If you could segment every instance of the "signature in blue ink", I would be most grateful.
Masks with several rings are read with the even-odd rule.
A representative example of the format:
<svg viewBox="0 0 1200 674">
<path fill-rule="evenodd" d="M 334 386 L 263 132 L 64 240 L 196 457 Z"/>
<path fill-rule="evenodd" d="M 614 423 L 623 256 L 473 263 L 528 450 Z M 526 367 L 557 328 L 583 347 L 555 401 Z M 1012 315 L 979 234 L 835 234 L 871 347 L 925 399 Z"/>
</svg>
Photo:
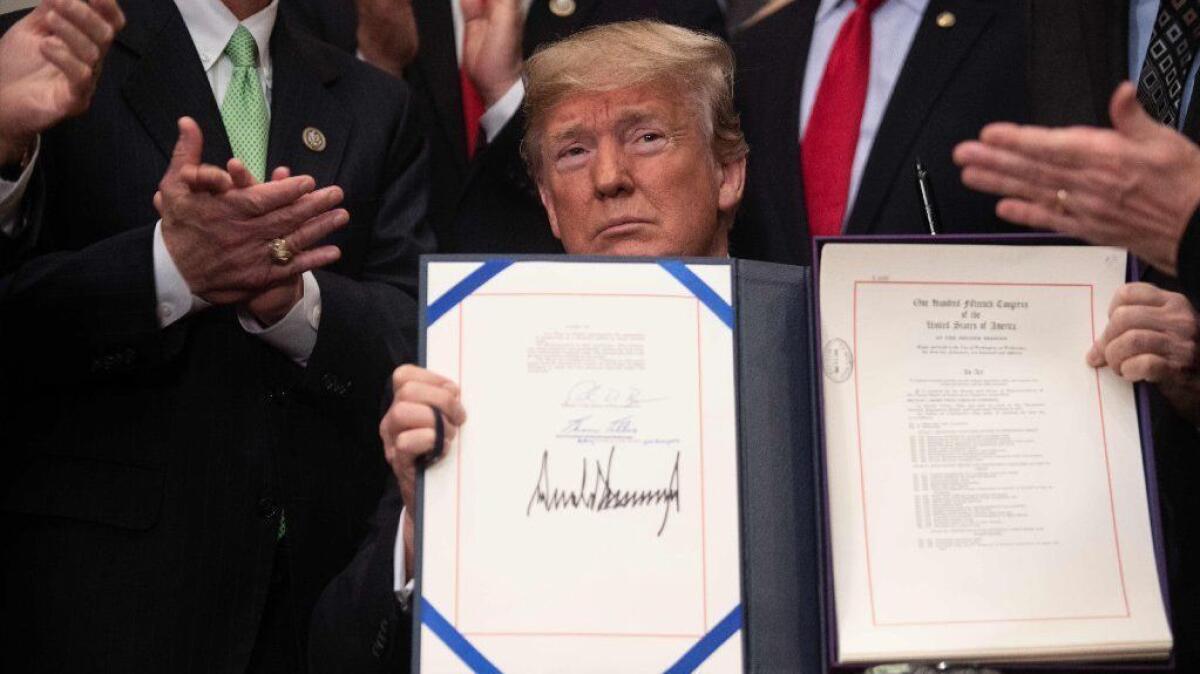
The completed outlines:
<svg viewBox="0 0 1200 674">
<path fill-rule="evenodd" d="M 566 395 L 562 407 L 595 408 L 638 408 L 646 404 L 665 400 L 665 397 L 648 397 L 636 386 L 623 387 L 603 385 L 593 380 L 583 380 L 571 386 Z"/>
</svg>

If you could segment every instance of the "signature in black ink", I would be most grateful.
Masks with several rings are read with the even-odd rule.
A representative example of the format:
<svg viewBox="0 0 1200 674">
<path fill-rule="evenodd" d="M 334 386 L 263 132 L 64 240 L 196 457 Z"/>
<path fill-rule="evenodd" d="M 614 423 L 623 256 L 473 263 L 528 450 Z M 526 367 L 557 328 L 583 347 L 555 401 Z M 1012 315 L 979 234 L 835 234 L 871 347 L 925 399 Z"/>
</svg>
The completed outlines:
<svg viewBox="0 0 1200 674">
<path fill-rule="evenodd" d="M 565 490 L 551 486 L 548 462 L 548 451 L 543 452 L 539 474 L 527 508 L 527 516 L 531 516 L 535 506 L 550 512 L 561 510 L 590 510 L 594 512 L 622 509 L 663 506 L 663 516 L 656 535 L 661 536 L 666 527 L 673 504 L 676 513 L 680 510 L 679 463 L 681 453 L 676 454 L 669 480 L 665 488 L 646 490 L 621 490 L 612 485 L 615 446 L 610 451 L 606 465 L 602 465 L 600 460 L 595 460 L 595 477 L 589 480 L 588 459 L 584 459 L 579 487 L 574 490 Z"/>
<path fill-rule="evenodd" d="M 583 416 L 570 418 L 559 432 L 559 436 L 584 437 L 602 437 L 636 435 L 638 431 L 636 421 L 631 414 L 610 420 L 606 423 L 594 422 L 591 414 Z"/>
<path fill-rule="evenodd" d="M 562 406 L 567 407 L 598 408 L 638 408 L 645 404 L 665 400 L 663 397 L 656 398 L 645 397 L 640 389 L 632 386 L 627 389 L 622 387 L 605 386 L 593 380 L 585 380 L 575 383 L 568 391 Z"/>
</svg>

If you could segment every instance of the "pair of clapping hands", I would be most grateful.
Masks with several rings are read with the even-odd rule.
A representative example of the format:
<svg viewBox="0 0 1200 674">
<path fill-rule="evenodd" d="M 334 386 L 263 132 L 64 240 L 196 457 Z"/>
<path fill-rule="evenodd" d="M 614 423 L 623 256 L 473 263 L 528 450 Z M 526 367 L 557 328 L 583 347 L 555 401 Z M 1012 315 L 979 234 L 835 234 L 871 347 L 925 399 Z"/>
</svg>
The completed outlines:
<svg viewBox="0 0 1200 674">
<path fill-rule="evenodd" d="M 343 197 L 338 187 L 317 188 L 311 176 L 290 176 L 287 168 L 276 168 L 269 183 L 259 184 L 240 161 L 233 160 L 224 168 L 201 164 L 203 139 L 198 125 L 185 117 L 179 121 L 180 136 L 154 202 L 162 218 L 162 236 L 167 249 L 193 294 L 213 304 L 240 304 L 264 326 L 281 319 L 303 295 L 302 273 L 337 261 L 340 253 L 335 246 L 310 247 L 349 221 L 347 211 L 337 208 Z M 0 167 L 27 161 L 38 135 L 69 117 L 83 113 L 89 106 L 106 53 L 126 20 L 116 0 L 46 0 L 0 37 Z M 270 245 L 275 240 L 293 255 L 284 265 L 272 259 Z"/>
</svg>

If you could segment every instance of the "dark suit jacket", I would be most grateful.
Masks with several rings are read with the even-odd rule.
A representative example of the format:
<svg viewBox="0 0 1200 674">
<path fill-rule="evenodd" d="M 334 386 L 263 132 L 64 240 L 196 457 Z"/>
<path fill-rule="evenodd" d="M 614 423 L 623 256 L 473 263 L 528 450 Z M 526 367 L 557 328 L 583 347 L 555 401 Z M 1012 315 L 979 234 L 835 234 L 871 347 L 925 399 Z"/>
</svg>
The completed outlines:
<svg viewBox="0 0 1200 674">
<path fill-rule="evenodd" d="M 1117 85 L 1129 78 L 1129 0 L 1028 0 L 1030 105 L 1033 123 L 1054 126 L 1080 124 L 1109 127 L 1108 103 Z M 1200 470 L 1200 433 L 1185 420 L 1181 419 L 1151 386 L 1151 414 L 1163 528 L 1178 672 L 1200 671 L 1200 579 L 1195 574 L 1200 565 L 1200 492 L 1193 483 Z M 1192 282 L 1192 302 L 1200 298 L 1200 227 L 1193 226 L 1180 255 L 1181 280 Z M 1186 113 L 1183 131 L 1195 141 L 1200 139 L 1200 97 L 1194 97 Z M 1176 281 L 1152 271 L 1144 279 L 1171 290 L 1180 290 Z M 1192 272 L 1182 271 L 1190 264 Z"/>
<path fill-rule="evenodd" d="M 534 186 L 519 155 L 519 145 L 524 129 L 524 116 L 519 112 L 473 160 L 468 159 L 450 0 L 412 0 L 420 38 L 420 51 L 405 76 L 419 96 L 431 148 L 432 195 L 429 218 L 435 229 L 440 252 L 485 253 L 562 253 L 561 244 L 554 238 Z M 576 0 L 576 11 L 569 17 L 554 16 L 546 0 L 535 0 L 525 23 L 524 52 L 528 58 L 538 47 L 587 27 L 617 21 L 651 17 L 684 26 L 723 34 L 723 17 L 715 0 Z M 292 10 L 312 24 L 319 33 L 352 50 L 356 21 L 350 0 L 292 0 Z"/>
<path fill-rule="evenodd" d="M 38 177 L 47 197 L 34 251 L 0 282 L 0 353 L 17 423 L 4 429 L 1 537 L 4 541 L 0 666 L 4 671 L 241 672 L 247 668 L 269 592 L 286 594 L 296 659 L 301 659 L 310 609 L 323 587 L 352 557 L 388 476 L 377 438 L 379 394 L 393 366 L 414 353 L 416 256 L 433 246 L 423 219 L 427 195 L 426 155 L 406 86 L 300 31 L 282 14 L 271 39 L 274 79 L 268 162 L 343 188 L 352 222 L 330 238 L 344 253 L 337 265 L 316 273 L 324 304 L 316 346 L 305 369 L 240 328 L 232 307 L 210 308 L 159 330 L 152 267 L 153 196 L 176 138 L 176 117 L 192 115 L 205 133 L 204 161 L 220 165 L 231 155 L 217 106 L 188 33 L 173 3 L 162 0 L 123 0 L 128 23 L 110 51 L 90 111 L 44 134 Z M 328 142 L 323 152 L 308 151 L 301 139 L 303 128 L 322 129 Z M 286 514 L 287 535 L 277 544 L 280 514 Z"/>
<path fill-rule="evenodd" d="M 913 168 L 919 156 L 929 170 L 945 233 L 983 233 L 1014 230 L 994 216 L 995 198 L 965 189 L 950 155 L 957 142 L 976 137 L 984 124 L 998 120 L 1021 120 L 1024 116 L 1024 32 L 1020 4 L 1007 0 L 932 0 L 920 25 L 878 129 L 845 229 L 848 234 L 927 234 Z M 802 89 L 818 0 L 798 0 L 739 33 L 733 41 L 738 60 L 736 83 L 738 104 L 750 151 L 745 197 L 732 235 L 732 254 L 738 257 L 807 265 L 810 257 L 810 239 L 799 164 L 799 124 Z M 953 28 L 939 28 L 935 18 L 947 10 L 957 17 Z"/>
</svg>

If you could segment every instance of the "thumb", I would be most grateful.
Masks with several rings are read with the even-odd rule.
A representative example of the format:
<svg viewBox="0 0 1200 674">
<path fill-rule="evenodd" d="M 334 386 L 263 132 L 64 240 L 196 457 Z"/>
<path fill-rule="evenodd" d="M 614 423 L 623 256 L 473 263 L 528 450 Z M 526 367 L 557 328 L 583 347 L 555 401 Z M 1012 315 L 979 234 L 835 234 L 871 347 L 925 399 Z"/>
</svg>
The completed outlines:
<svg viewBox="0 0 1200 674">
<path fill-rule="evenodd" d="M 461 0 L 460 4 L 464 23 L 466 23 L 483 17 L 485 13 L 485 0 Z"/>
<path fill-rule="evenodd" d="M 1125 81 L 1115 91 L 1110 101 L 1109 112 L 1114 128 L 1123 135 L 1135 139 L 1144 137 L 1149 133 L 1160 129 L 1161 124 L 1148 115 L 1137 98 L 1136 89 L 1130 82 Z"/>
<path fill-rule="evenodd" d="M 1106 363 L 1103 348 L 1100 342 L 1094 342 L 1086 355 L 1086 361 L 1089 366 L 1094 368 L 1103 367 Z"/>
<path fill-rule="evenodd" d="M 171 157 L 167 171 L 167 175 L 176 175 L 186 166 L 200 164 L 203 144 L 203 135 L 198 125 L 192 118 L 184 116 L 178 120 L 179 135 Z"/>
</svg>

